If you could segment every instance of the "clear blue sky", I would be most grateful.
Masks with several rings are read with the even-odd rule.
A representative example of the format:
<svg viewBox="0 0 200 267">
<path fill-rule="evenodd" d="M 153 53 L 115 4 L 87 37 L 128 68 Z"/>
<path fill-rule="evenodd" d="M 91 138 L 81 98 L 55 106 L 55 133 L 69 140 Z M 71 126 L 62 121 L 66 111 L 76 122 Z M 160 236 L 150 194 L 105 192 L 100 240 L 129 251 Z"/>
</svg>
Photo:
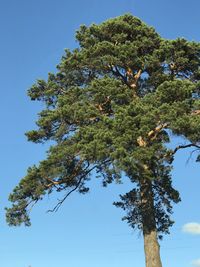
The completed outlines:
<svg viewBox="0 0 200 267">
<path fill-rule="evenodd" d="M 77 45 L 74 40 L 74 31 L 82 24 L 99 23 L 106 19 L 130 12 L 154 27 L 163 37 L 170 38 L 183 37 L 193 40 L 200 41 L 200 18 L 199 14 L 200 6 L 200 1 L 196 0 L 150 0 L 47 0 L 0 0 L 0 32 L 1 36 L 0 49 L 0 77 L 1 103 L 0 107 L 1 121 L 0 142 L 1 172 L 0 195 L 0 266 L 7 267 L 70 267 L 144 267 L 143 242 L 140 234 L 129 229 L 125 222 L 121 222 L 122 212 L 112 206 L 112 202 L 118 199 L 118 194 L 127 191 L 127 185 L 113 185 L 105 189 L 100 187 L 100 181 L 91 181 L 92 188 L 91 193 L 85 196 L 73 194 L 56 214 L 45 213 L 47 209 L 53 207 L 58 196 L 52 196 L 37 205 L 32 212 L 32 225 L 29 229 L 24 227 L 10 228 L 5 223 L 4 208 L 8 204 L 7 197 L 19 180 L 25 174 L 27 167 L 45 157 L 45 146 L 28 143 L 24 135 L 25 131 L 34 128 L 34 120 L 41 107 L 27 98 L 26 91 L 34 82 L 38 78 L 46 78 L 49 71 L 54 71 L 65 48 L 73 48 Z M 200 196 L 199 192 L 200 184 L 200 165 L 196 164 L 194 156 L 187 164 L 188 154 L 180 152 L 177 157 L 173 174 L 175 187 L 181 192 L 182 202 L 174 209 L 175 213 L 173 217 L 176 222 L 171 232 L 161 243 L 161 250 L 164 267 L 187 267 L 192 266 L 192 261 L 200 259 L 200 235 L 185 233 L 181 230 L 184 224 L 192 222 L 200 223 Z"/>
</svg>

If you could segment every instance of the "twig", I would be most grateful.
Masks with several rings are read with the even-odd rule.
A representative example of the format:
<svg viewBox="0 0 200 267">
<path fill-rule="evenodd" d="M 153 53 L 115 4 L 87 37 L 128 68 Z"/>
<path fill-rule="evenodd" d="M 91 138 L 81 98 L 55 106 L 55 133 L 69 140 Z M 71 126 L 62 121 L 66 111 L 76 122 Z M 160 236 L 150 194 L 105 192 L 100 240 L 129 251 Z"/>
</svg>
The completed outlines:
<svg viewBox="0 0 200 267">
<path fill-rule="evenodd" d="M 195 148 L 200 149 L 200 145 L 195 144 L 193 143 L 189 143 L 191 144 L 184 145 L 180 145 L 175 148 L 175 149 L 169 154 L 174 155 L 178 150 L 191 147 L 197 147 Z"/>
<path fill-rule="evenodd" d="M 69 196 L 72 193 L 77 190 L 84 178 L 93 170 L 98 166 L 96 165 L 93 166 L 93 167 L 88 170 L 87 171 L 88 166 L 85 171 L 86 171 L 80 178 L 78 182 L 74 188 L 72 189 L 60 200 L 59 201 L 53 209 L 46 211 L 49 212 L 57 212 L 60 207 L 63 203 Z M 108 160 L 103 163 L 103 164 L 107 163 L 111 160 Z"/>
</svg>

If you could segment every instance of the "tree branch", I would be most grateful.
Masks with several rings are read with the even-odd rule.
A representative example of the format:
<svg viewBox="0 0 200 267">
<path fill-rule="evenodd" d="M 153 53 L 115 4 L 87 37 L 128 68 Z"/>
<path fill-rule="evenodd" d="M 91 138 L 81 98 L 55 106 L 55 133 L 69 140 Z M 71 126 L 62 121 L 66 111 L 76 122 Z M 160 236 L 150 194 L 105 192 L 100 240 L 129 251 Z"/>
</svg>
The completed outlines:
<svg viewBox="0 0 200 267">
<path fill-rule="evenodd" d="M 114 75 L 115 75 L 121 78 L 126 85 L 130 88 L 130 85 L 127 80 L 127 77 L 122 74 L 117 67 L 118 66 L 111 66 L 110 67 L 110 68 Z M 114 69 L 113 67 L 114 67 L 116 68 Z"/>
<path fill-rule="evenodd" d="M 200 115 L 200 110 L 195 110 L 193 111 L 192 111 L 191 115 Z"/>
<path fill-rule="evenodd" d="M 110 96 L 106 96 L 106 98 L 104 102 L 99 104 L 95 104 L 95 107 L 101 112 L 105 111 L 104 110 L 104 106 L 111 102 Z"/>
<path fill-rule="evenodd" d="M 71 190 L 60 200 L 59 201 L 53 209 L 46 211 L 49 212 L 57 212 L 60 207 L 69 195 L 73 192 L 77 190 L 82 181 L 85 176 L 83 177 L 81 177 L 78 182 L 76 186 Z"/>
<path fill-rule="evenodd" d="M 130 81 L 130 86 L 133 90 L 134 89 L 137 87 L 137 83 L 142 73 L 142 69 L 139 69 L 137 73 L 136 73 L 134 76 L 132 71 L 129 67 L 127 71 L 127 73 L 126 71 L 128 77 Z"/>
<path fill-rule="evenodd" d="M 159 132 L 160 132 L 169 125 L 167 124 L 169 123 L 161 123 L 163 124 L 159 124 L 154 130 L 152 130 L 148 133 L 148 137 L 151 141 L 155 139 L 156 139 L 157 136 Z"/>
<path fill-rule="evenodd" d="M 189 143 L 191 144 L 184 145 L 180 145 L 178 146 L 173 150 L 167 153 L 166 154 L 164 157 L 168 158 L 169 163 L 171 164 L 173 162 L 174 158 L 174 156 L 177 152 L 178 151 L 181 149 L 183 149 L 193 147 L 197 148 L 195 151 L 200 149 L 200 145 L 195 144 L 193 143 Z"/>
<path fill-rule="evenodd" d="M 187 148 L 192 147 L 194 147 L 200 149 L 200 145 L 195 144 L 191 143 L 190 144 L 184 145 L 180 145 L 175 148 L 175 149 L 169 154 L 174 155 L 178 150 Z"/>
<path fill-rule="evenodd" d="M 63 203 L 71 194 L 72 193 L 78 189 L 78 187 L 79 187 L 86 176 L 98 166 L 96 165 L 93 166 L 93 167 L 88 170 L 87 169 L 87 167 L 85 171 L 86 171 L 82 176 L 81 174 L 81 176 L 78 181 L 78 182 L 74 188 L 72 189 L 60 200 L 59 201 L 53 209 L 46 211 L 49 212 L 57 212 L 60 207 Z M 110 160 L 106 161 L 103 163 L 108 163 Z"/>
<path fill-rule="evenodd" d="M 148 145 L 148 141 L 152 141 L 156 139 L 157 135 L 165 128 L 168 126 L 168 123 L 161 123 L 163 124 L 159 124 L 155 129 L 150 131 L 151 132 L 148 132 L 147 136 L 148 140 L 146 140 L 141 136 L 140 135 L 137 139 L 137 143 L 138 143 L 140 147 L 146 147 Z"/>
</svg>

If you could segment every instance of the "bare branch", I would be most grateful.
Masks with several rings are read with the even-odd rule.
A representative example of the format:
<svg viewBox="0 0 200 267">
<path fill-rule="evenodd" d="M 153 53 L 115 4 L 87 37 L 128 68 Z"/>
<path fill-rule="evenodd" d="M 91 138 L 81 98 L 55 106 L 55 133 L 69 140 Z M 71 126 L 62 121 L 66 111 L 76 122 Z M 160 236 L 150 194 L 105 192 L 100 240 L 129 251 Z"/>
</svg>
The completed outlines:
<svg viewBox="0 0 200 267">
<path fill-rule="evenodd" d="M 85 170 L 85 173 L 82 175 L 81 176 L 79 179 L 79 180 L 74 188 L 72 189 L 60 200 L 59 201 L 56 205 L 52 210 L 48 210 L 47 212 L 57 212 L 60 207 L 63 203 L 69 196 L 72 193 L 77 190 L 86 176 L 98 166 L 96 165 L 93 166 L 93 167 L 88 170 L 89 165 Z M 107 163 L 111 160 L 108 160 L 103 163 Z"/>
<path fill-rule="evenodd" d="M 140 147 L 146 147 L 147 146 L 147 142 L 141 137 L 143 136 L 139 136 L 137 139 L 137 142 Z"/>
<path fill-rule="evenodd" d="M 148 139 L 149 137 L 151 141 L 155 139 L 156 139 L 156 138 L 158 134 L 159 133 L 165 128 L 168 126 L 168 123 L 161 123 L 163 124 L 159 124 L 155 129 L 150 131 L 148 134 Z"/>
<path fill-rule="evenodd" d="M 186 162 L 186 164 L 188 164 L 190 160 L 191 160 L 194 153 L 200 149 L 198 148 L 196 149 L 195 149 L 191 151 L 189 156 Z"/>
<path fill-rule="evenodd" d="M 146 140 L 141 136 L 140 135 L 137 139 L 137 143 L 138 143 L 140 147 L 146 147 L 148 145 L 148 141 L 152 141 L 156 139 L 157 135 L 165 128 L 168 126 L 168 123 L 161 123 L 163 124 L 159 124 L 155 129 L 150 131 L 147 135 L 147 138 L 150 140 Z"/>
<path fill-rule="evenodd" d="M 130 87 L 130 85 L 127 80 L 127 77 L 120 72 L 117 66 L 110 66 L 110 68 L 114 75 L 115 75 L 121 78 L 124 83 L 129 87 Z"/>
<path fill-rule="evenodd" d="M 78 182 L 76 186 L 65 195 L 64 198 L 63 198 L 60 200 L 59 201 L 56 205 L 52 210 L 48 210 L 47 212 L 57 212 L 60 207 L 69 195 L 73 192 L 77 190 L 82 181 L 85 176 L 83 177 L 81 177 Z"/>
<path fill-rule="evenodd" d="M 195 110 L 193 111 L 192 111 L 191 115 L 200 115 L 200 110 Z"/>
<path fill-rule="evenodd" d="M 191 144 L 184 145 L 180 145 L 175 148 L 175 149 L 169 154 L 174 155 L 178 150 L 187 148 L 192 147 L 196 147 L 194 148 L 200 149 L 200 145 L 195 144 L 193 143 L 189 143 Z"/>
<path fill-rule="evenodd" d="M 106 100 L 102 103 L 100 104 L 95 104 L 95 107 L 101 112 L 103 112 L 104 108 L 105 105 L 111 102 L 110 96 L 106 96 Z"/>
<path fill-rule="evenodd" d="M 132 70 L 129 68 L 128 67 L 127 75 L 130 79 L 130 87 L 134 89 L 137 87 L 137 83 L 142 73 L 142 69 L 139 69 L 137 73 L 134 75 L 133 74 Z"/>
<path fill-rule="evenodd" d="M 200 149 L 200 145 L 192 143 L 185 145 L 181 145 L 177 146 L 174 150 L 167 152 L 165 156 L 164 157 L 168 158 L 169 163 L 172 163 L 174 160 L 174 156 L 179 150 L 187 148 L 193 147 L 197 148 L 193 151 L 192 150 L 192 154 L 195 150 L 196 151 Z"/>
<path fill-rule="evenodd" d="M 62 183 L 64 182 L 62 181 L 54 181 L 47 177 L 44 178 L 50 182 L 48 185 L 45 186 L 48 188 L 52 186 L 55 186 L 57 189 L 57 185 L 61 184 Z"/>
</svg>

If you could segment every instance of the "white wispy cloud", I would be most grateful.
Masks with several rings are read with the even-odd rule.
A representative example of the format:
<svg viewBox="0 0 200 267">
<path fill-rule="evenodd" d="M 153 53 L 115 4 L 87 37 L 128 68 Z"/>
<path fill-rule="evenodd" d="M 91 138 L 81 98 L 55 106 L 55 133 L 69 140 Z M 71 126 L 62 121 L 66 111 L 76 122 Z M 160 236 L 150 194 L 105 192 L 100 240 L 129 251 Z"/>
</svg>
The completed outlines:
<svg viewBox="0 0 200 267">
<path fill-rule="evenodd" d="M 193 262 L 191 263 L 193 266 L 200 267 L 200 259 L 196 259 L 198 260 L 191 261 Z"/>
<path fill-rule="evenodd" d="M 192 234 L 196 234 L 196 235 L 200 234 L 200 223 L 192 222 L 190 223 L 186 223 L 188 224 L 183 225 L 182 230 L 183 232 Z"/>
</svg>

